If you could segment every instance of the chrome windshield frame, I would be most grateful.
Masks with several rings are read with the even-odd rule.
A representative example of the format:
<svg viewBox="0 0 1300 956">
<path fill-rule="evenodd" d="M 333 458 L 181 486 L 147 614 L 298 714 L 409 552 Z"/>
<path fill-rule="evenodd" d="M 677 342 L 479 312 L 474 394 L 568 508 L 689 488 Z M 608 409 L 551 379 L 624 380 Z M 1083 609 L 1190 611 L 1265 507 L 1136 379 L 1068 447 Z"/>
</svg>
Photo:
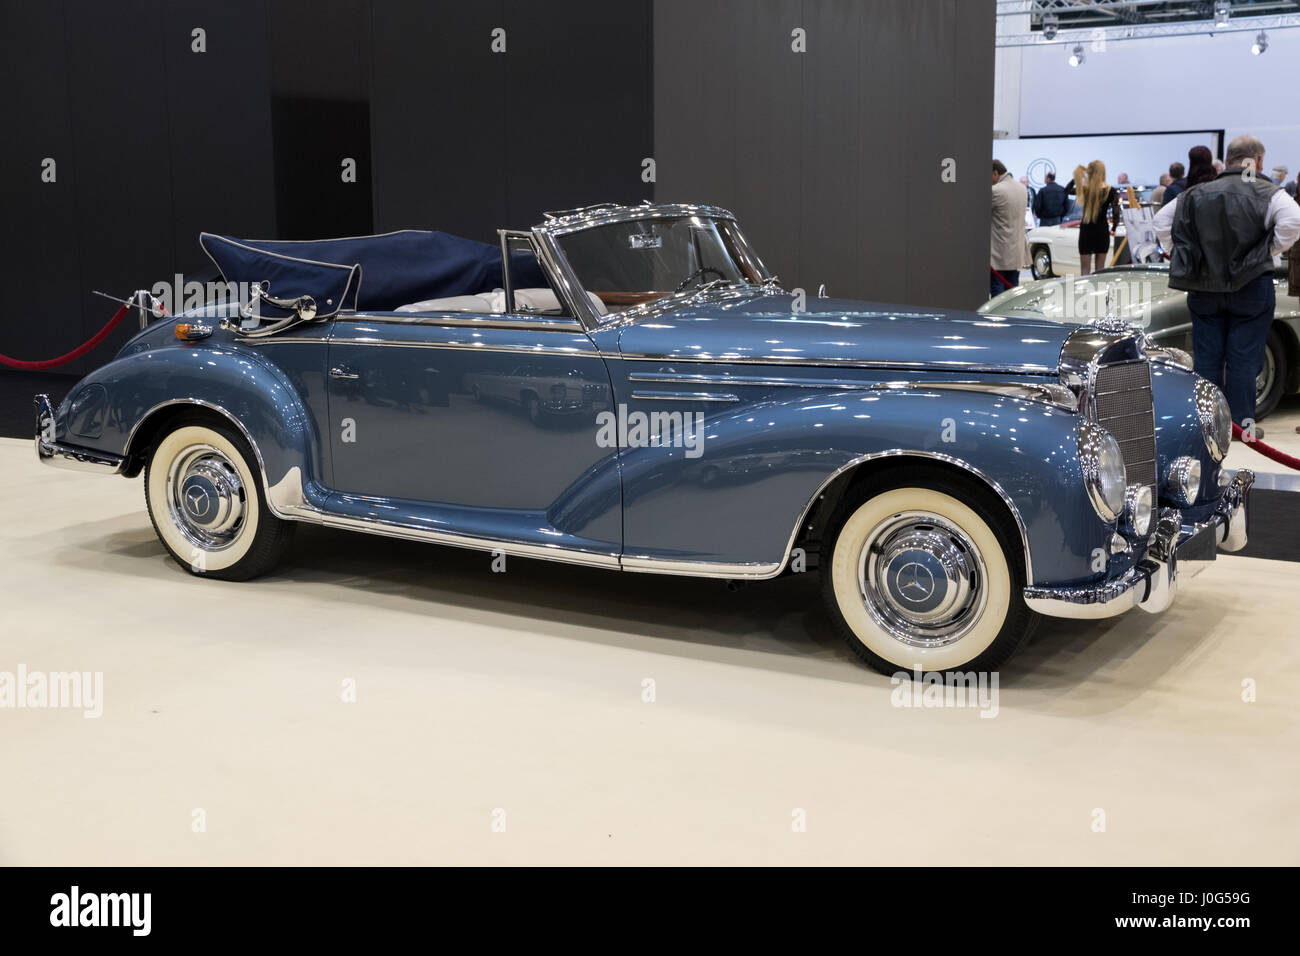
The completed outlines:
<svg viewBox="0 0 1300 956">
<path fill-rule="evenodd" d="M 621 223 L 651 219 L 704 218 L 727 222 L 734 235 L 745 266 L 761 277 L 764 284 L 752 286 L 753 293 L 769 288 L 775 280 L 744 235 L 733 213 L 721 207 L 689 204 L 646 204 L 637 206 L 604 204 L 571 211 L 547 213 L 546 220 L 532 228 L 542 264 L 553 276 L 588 332 L 617 325 L 629 318 L 652 313 L 656 304 L 662 302 L 672 307 L 694 299 L 699 291 L 693 290 L 675 295 L 671 294 L 636 307 L 602 315 L 592 304 L 585 289 L 557 241 L 562 237 L 580 231 Z M 717 291 L 730 290 L 734 295 L 735 285 Z"/>
</svg>

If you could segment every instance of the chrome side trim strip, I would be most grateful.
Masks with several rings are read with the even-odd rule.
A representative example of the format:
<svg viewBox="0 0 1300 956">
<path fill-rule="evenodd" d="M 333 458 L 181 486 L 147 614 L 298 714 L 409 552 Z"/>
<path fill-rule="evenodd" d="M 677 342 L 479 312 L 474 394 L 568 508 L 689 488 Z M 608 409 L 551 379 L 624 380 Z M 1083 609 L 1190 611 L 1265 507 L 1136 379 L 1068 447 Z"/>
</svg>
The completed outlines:
<svg viewBox="0 0 1300 956">
<path fill-rule="evenodd" d="M 623 570 L 632 572 L 735 579 L 763 579 L 773 577 L 780 573 L 783 564 L 749 563 L 728 563 L 675 560 L 645 557 L 625 557 L 621 560 Z"/>
<path fill-rule="evenodd" d="M 330 345 L 341 346 L 364 346 L 396 348 L 445 349 L 457 349 L 499 353 L 526 354 L 544 354 L 599 355 L 594 346 L 586 348 L 575 346 L 497 346 L 474 342 L 443 341 L 429 342 L 400 341 L 370 337 L 349 339 L 332 339 Z"/>
<path fill-rule="evenodd" d="M 944 362 L 912 362 L 880 361 L 853 359 L 840 360 L 822 358 L 812 359 L 784 356 L 743 356 L 732 353 L 683 356 L 663 354 L 623 353 L 619 357 L 627 361 L 672 363 L 741 364 L 753 365 L 911 370 L 950 371 L 997 374 L 1034 374 L 1055 375 L 1057 367 L 1037 364 L 980 365 L 958 361 Z"/>
<path fill-rule="evenodd" d="M 631 392 L 632 399 L 647 400 L 651 401 L 658 400 L 708 402 L 721 402 L 728 403 L 739 402 L 739 397 L 734 394 L 706 392 L 665 392 L 641 390 Z"/>
<path fill-rule="evenodd" d="M 963 390 L 1005 395 L 1035 401 L 1043 401 L 1070 412 L 1077 411 L 1075 398 L 1069 390 L 1061 385 L 1018 382 L 936 381 L 847 382 L 836 379 L 805 379 L 755 376 L 701 375 L 670 373 L 633 373 L 628 375 L 628 381 L 650 383 L 809 388 L 843 390 Z"/>
<path fill-rule="evenodd" d="M 338 316 L 339 322 L 362 321 L 400 325 L 463 327 L 490 329 L 521 330 L 552 329 L 583 331 L 582 325 L 575 317 L 540 316 L 533 318 L 510 319 L 495 313 L 490 317 L 476 313 L 467 314 L 447 313 L 396 313 L 384 314 L 362 313 L 351 313 Z"/>
<path fill-rule="evenodd" d="M 508 556 L 536 558 L 565 563 L 579 564 L 618 570 L 620 560 L 617 554 L 582 551 L 555 546 L 547 546 L 494 540 L 448 532 L 434 531 L 397 522 L 363 519 L 323 512 L 314 521 L 327 527 L 357 531 L 482 551 L 500 550 Z"/>
</svg>

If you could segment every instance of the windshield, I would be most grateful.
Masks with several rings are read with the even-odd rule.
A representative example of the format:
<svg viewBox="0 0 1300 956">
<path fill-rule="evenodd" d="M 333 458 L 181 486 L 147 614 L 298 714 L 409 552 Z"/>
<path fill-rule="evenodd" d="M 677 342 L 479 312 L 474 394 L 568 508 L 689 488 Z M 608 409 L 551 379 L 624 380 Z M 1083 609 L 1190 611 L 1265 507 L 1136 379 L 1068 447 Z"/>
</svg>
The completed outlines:
<svg viewBox="0 0 1300 956">
<path fill-rule="evenodd" d="M 650 218 L 602 225 L 560 236 L 556 240 L 584 289 L 601 300 L 611 313 L 678 292 L 687 292 L 709 284 L 762 284 L 761 265 L 748 254 L 733 221 L 696 216 Z"/>
</svg>

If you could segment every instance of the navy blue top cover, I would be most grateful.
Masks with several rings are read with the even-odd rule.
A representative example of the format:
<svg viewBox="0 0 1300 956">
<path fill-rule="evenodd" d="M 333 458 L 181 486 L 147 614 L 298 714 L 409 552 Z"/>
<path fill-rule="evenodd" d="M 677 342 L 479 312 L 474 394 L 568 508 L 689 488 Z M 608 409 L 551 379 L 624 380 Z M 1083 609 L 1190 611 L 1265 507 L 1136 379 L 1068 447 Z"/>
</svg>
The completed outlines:
<svg viewBox="0 0 1300 956">
<path fill-rule="evenodd" d="M 382 235 L 309 241 L 243 240 L 207 233 L 200 235 L 200 244 L 228 283 L 267 282 L 266 294 L 280 299 L 309 295 L 315 299 L 318 317 L 328 317 L 342 310 L 391 311 L 403 305 L 428 299 L 475 294 L 503 286 L 500 247 L 435 231 L 405 230 Z M 547 284 L 533 255 L 516 253 L 512 256 L 512 279 L 515 287 L 535 287 Z"/>
</svg>

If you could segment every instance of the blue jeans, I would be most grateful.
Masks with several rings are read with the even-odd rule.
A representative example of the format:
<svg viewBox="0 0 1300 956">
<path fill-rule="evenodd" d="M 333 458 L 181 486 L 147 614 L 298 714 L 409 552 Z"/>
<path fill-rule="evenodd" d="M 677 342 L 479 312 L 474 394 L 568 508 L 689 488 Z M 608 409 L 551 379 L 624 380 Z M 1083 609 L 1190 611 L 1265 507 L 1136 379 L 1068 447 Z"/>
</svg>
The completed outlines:
<svg viewBox="0 0 1300 956">
<path fill-rule="evenodd" d="M 1017 286 L 1019 281 L 1019 270 L 990 270 L 990 298 L 1008 290 L 1008 288 Z M 999 281 L 998 275 L 1002 277 L 1003 281 Z"/>
<path fill-rule="evenodd" d="M 1192 317 L 1195 372 L 1223 389 L 1231 409 L 1233 420 L 1240 425 L 1255 414 L 1256 378 L 1265 360 L 1265 345 L 1274 314 L 1276 301 L 1272 273 L 1266 273 L 1249 282 L 1238 291 L 1229 293 L 1189 292 L 1187 302 Z"/>
<path fill-rule="evenodd" d="M 1052 226 L 1060 224 L 1063 218 L 1058 216 L 1056 217 L 1043 217 L 1038 220 L 1038 226 Z"/>
</svg>

